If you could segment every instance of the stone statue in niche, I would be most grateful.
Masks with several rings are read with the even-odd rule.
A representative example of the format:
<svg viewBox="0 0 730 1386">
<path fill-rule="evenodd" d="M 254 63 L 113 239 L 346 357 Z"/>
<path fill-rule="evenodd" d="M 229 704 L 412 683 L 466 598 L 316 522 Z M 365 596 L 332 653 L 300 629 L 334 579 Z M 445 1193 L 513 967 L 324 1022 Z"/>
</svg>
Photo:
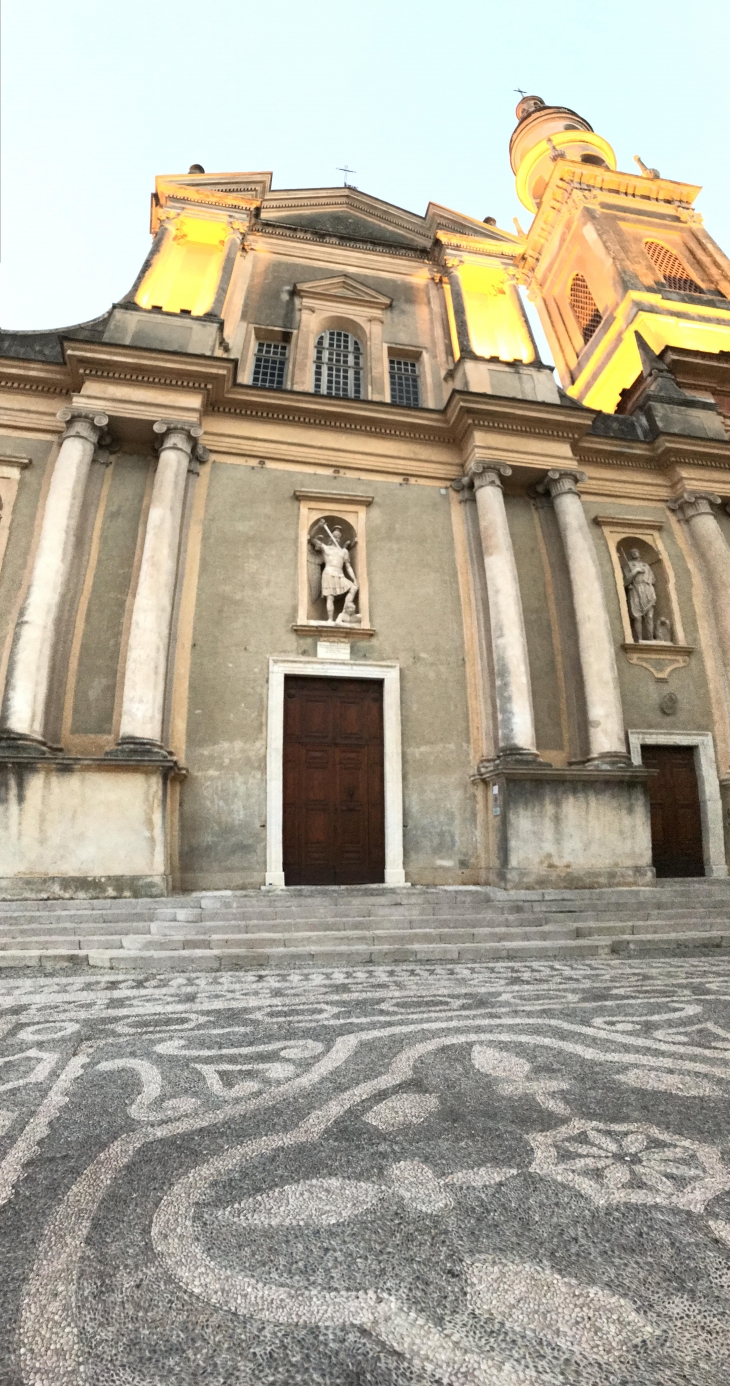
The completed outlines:
<svg viewBox="0 0 730 1386">
<path fill-rule="evenodd" d="M 672 638 L 672 630 L 670 621 L 663 617 L 659 617 L 655 623 L 655 639 L 660 642 L 667 643 L 673 643 Z"/>
<path fill-rule="evenodd" d="M 327 521 L 323 517 L 312 527 L 309 540 L 309 569 L 310 591 L 313 604 L 323 597 L 327 613 L 327 623 L 341 625 L 358 625 L 362 618 L 357 611 L 356 600 L 359 585 L 350 557 L 350 551 L 356 542 L 356 538 L 345 538 L 341 525 L 333 524 L 331 529 Z M 341 596 L 344 600 L 340 612 L 335 617 L 335 604 Z"/>
<path fill-rule="evenodd" d="M 624 584 L 635 642 L 654 641 L 654 614 L 656 603 L 656 589 L 655 578 L 650 565 L 642 560 L 638 549 L 633 548 L 629 551 L 627 560 L 622 557 L 622 567 Z"/>
</svg>

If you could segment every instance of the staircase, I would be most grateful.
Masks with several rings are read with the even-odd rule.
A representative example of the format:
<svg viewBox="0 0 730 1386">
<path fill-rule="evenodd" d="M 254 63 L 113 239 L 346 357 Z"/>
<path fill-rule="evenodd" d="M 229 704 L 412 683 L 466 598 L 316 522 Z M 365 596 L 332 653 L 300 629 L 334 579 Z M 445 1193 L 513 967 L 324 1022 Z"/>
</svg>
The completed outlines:
<svg viewBox="0 0 730 1386">
<path fill-rule="evenodd" d="M 505 891 L 484 887 L 317 887 L 201 893 L 165 899 L 31 900 L 0 902 L 0 967 L 88 967 L 127 970 L 222 969 L 426 961 L 474 962 L 498 959 L 585 958 L 703 948 L 730 948 L 730 879 L 673 879 L 649 888 L 579 890 Z"/>
</svg>

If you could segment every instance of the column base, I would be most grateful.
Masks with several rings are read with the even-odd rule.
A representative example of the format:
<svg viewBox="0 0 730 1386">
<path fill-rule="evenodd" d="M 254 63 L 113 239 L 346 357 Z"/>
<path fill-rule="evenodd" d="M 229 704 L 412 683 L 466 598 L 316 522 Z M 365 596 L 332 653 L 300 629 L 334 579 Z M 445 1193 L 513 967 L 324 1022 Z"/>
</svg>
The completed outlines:
<svg viewBox="0 0 730 1386">
<path fill-rule="evenodd" d="M 631 767 L 632 763 L 630 756 L 625 753 L 607 753 L 579 762 L 570 762 L 571 766 L 577 766 L 597 770 L 604 770 L 622 769 Z"/>
<path fill-rule="evenodd" d="M 123 761 L 158 761 L 166 763 L 175 763 L 175 756 L 160 743 L 151 739 L 131 737 L 122 737 L 114 747 L 105 752 L 105 759 Z"/>
<path fill-rule="evenodd" d="M 164 895 L 170 887 L 176 815 L 170 810 L 170 781 L 179 778 L 175 765 L 153 761 L 125 763 L 69 756 L 20 756 L 0 760 L 0 898 L 64 898 L 104 896 Z"/>
<path fill-rule="evenodd" d="M 0 734 L 0 760 L 35 759 L 51 757 L 62 753 L 62 748 L 52 746 L 41 738 L 9 730 L 2 730 Z"/>
<path fill-rule="evenodd" d="M 511 889 L 577 889 L 654 884 L 647 785 L 648 771 L 616 763 L 606 768 L 594 764 L 559 769 L 537 764 L 516 768 L 501 767 L 482 777 L 491 781 L 493 864 L 488 870 L 485 883 Z"/>
<path fill-rule="evenodd" d="M 541 767 L 548 770 L 553 768 L 551 763 L 543 760 L 537 752 L 517 748 L 501 751 L 494 759 L 484 759 L 479 762 L 476 769 L 475 779 L 490 779 L 502 771 L 524 768 L 539 771 Z"/>
</svg>

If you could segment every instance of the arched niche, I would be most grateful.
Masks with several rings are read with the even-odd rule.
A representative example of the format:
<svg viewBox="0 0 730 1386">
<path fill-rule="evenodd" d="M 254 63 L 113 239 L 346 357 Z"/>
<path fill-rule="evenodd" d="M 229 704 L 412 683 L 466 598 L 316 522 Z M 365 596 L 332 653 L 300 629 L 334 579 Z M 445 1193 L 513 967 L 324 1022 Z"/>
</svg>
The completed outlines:
<svg viewBox="0 0 730 1386">
<path fill-rule="evenodd" d="M 617 547 L 619 560 L 624 578 L 624 601 L 627 607 L 631 636 L 636 644 L 643 639 L 659 640 L 665 643 L 675 643 L 674 616 L 664 562 L 656 547 L 644 537 L 637 535 L 629 535 L 619 541 Z M 631 585 L 627 586 L 626 579 L 631 570 L 633 554 L 638 555 L 639 561 L 647 565 L 651 570 L 654 581 L 655 603 L 649 627 L 644 617 L 644 630 L 639 637 L 635 628 L 636 618 L 632 613 L 631 596 Z"/>
<path fill-rule="evenodd" d="M 657 679 L 665 681 L 673 670 L 687 664 L 693 651 L 686 643 L 672 566 L 662 539 L 663 519 L 659 517 L 623 517 L 598 514 L 593 520 L 603 531 L 610 555 L 615 579 L 624 637 L 622 648 L 629 663 L 646 668 Z M 641 561 L 647 563 L 653 576 L 656 599 L 654 610 L 654 640 L 636 640 L 626 591 L 624 570 L 632 550 L 637 550 Z"/>
<path fill-rule="evenodd" d="M 342 564 L 342 590 L 332 596 L 334 620 L 339 624 L 361 625 L 360 599 L 360 583 L 358 573 L 358 541 L 355 526 L 344 516 L 332 512 L 318 517 L 310 524 L 307 539 L 307 560 L 308 596 L 307 619 L 321 623 L 328 622 L 327 598 L 325 572 L 327 551 L 337 547 L 347 554 Z M 356 589 L 348 588 L 343 584 L 352 582 L 353 573 Z"/>
<path fill-rule="evenodd" d="M 366 539 L 366 513 L 374 497 L 343 489 L 339 491 L 297 490 L 294 494 L 300 505 L 299 524 L 298 596 L 297 619 L 293 628 L 300 634 L 318 634 L 329 639 L 357 640 L 373 638 L 374 632 L 370 624 Z M 320 540 L 329 543 L 333 534 L 347 551 L 347 559 L 356 580 L 356 591 L 350 593 L 353 608 L 348 612 L 343 611 L 347 594 L 344 590 L 333 600 L 333 622 L 329 621 L 326 597 L 322 592 L 323 552 L 315 541 Z"/>
</svg>

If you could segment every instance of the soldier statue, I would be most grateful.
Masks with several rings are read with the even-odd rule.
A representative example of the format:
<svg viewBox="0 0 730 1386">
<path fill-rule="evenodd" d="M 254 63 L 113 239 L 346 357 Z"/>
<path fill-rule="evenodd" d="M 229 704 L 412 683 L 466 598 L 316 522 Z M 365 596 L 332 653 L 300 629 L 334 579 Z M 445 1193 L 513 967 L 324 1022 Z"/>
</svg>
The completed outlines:
<svg viewBox="0 0 730 1386">
<path fill-rule="evenodd" d="M 328 624 L 357 624 L 354 599 L 359 585 L 351 563 L 349 551 L 353 541 L 344 540 L 341 527 L 336 526 L 331 531 L 324 520 L 322 527 L 327 535 L 318 534 L 310 540 L 311 546 L 318 554 L 318 563 L 323 565 L 318 593 L 313 592 L 314 601 L 320 595 L 325 599 Z M 335 599 L 341 596 L 345 597 L 343 610 L 335 623 Z"/>
</svg>

